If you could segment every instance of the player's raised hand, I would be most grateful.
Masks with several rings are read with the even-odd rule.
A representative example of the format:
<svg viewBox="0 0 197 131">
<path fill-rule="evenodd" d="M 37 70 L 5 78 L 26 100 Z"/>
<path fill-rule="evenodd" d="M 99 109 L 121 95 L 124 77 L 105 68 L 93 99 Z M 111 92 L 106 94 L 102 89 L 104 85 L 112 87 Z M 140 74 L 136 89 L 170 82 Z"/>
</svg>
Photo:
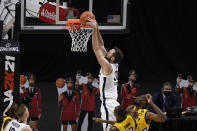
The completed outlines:
<svg viewBox="0 0 197 131">
<path fill-rule="evenodd" d="M 93 117 L 93 121 L 94 120 L 98 123 L 102 123 L 102 119 L 101 118 L 97 118 Z"/>
<path fill-rule="evenodd" d="M 96 21 L 97 20 L 91 19 L 89 16 L 87 20 L 89 22 L 85 23 L 94 29 L 98 28 L 98 25 Z"/>
<path fill-rule="evenodd" d="M 150 104 L 154 103 L 152 102 L 152 98 L 151 94 L 146 94 L 146 98 L 148 103 Z"/>
</svg>

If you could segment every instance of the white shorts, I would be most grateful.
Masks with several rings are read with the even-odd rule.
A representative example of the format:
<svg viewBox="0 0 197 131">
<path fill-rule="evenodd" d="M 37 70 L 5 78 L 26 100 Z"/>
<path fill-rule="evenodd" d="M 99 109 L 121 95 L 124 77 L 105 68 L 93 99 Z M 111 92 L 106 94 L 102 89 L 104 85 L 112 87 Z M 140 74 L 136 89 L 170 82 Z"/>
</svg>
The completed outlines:
<svg viewBox="0 0 197 131">
<path fill-rule="evenodd" d="M 120 105 L 116 100 L 112 99 L 108 99 L 104 101 L 102 101 L 101 110 L 101 118 L 105 120 L 116 121 L 115 114 L 114 116 L 114 111 L 115 107 Z M 111 125 L 104 123 L 103 124 L 103 131 L 109 131 L 112 125 Z"/>
</svg>

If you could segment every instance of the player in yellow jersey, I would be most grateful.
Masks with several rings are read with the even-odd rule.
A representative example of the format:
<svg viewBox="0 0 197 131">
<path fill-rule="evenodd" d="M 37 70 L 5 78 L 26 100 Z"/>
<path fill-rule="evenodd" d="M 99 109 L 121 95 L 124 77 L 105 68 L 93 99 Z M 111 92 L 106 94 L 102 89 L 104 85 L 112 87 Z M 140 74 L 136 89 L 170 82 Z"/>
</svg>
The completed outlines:
<svg viewBox="0 0 197 131">
<path fill-rule="evenodd" d="M 97 121 L 95 122 L 106 123 L 112 125 L 110 129 L 110 131 L 136 131 L 136 125 L 137 127 L 135 120 L 136 117 L 137 119 L 137 112 L 131 112 L 133 111 L 128 112 L 122 107 L 121 106 L 117 106 L 116 108 L 115 106 L 114 112 L 115 118 L 116 116 L 116 121 L 113 121 L 103 120 L 100 118 L 92 118 Z"/>
<path fill-rule="evenodd" d="M 134 109 L 135 110 L 138 112 L 138 118 L 136 119 L 137 127 L 137 131 L 148 131 L 150 124 L 151 121 L 160 122 L 165 122 L 167 118 L 164 112 L 163 112 L 154 104 L 152 100 L 152 96 L 149 94 L 144 95 L 138 96 L 134 102 L 134 105 L 128 107 L 127 110 L 130 110 L 132 113 Z M 155 113 L 151 112 L 146 109 L 148 105 L 148 104 L 152 106 L 152 108 L 157 112 Z"/>
</svg>

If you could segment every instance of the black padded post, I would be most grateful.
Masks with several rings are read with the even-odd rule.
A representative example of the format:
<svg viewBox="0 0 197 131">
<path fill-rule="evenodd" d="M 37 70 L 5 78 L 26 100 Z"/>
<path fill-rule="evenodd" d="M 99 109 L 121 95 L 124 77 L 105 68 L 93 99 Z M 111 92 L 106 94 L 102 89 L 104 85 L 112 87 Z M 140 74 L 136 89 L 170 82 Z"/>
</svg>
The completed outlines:
<svg viewBox="0 0 197 131">
<path fill-rule="evenodd" d="M 0 21 L 0 42 L 2 40 L 3 28 L 3 21 Z"/>
</svg>

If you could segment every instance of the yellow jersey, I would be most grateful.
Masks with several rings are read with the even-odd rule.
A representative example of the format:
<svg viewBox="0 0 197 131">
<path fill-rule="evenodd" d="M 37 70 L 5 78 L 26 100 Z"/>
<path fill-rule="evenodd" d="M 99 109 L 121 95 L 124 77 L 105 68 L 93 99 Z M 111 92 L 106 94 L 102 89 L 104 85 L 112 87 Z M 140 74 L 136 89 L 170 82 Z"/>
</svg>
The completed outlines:
<svg viewBox="0 0 197 131">
<path fill-rule="evenodd" d="M 4 117 L 3 119 L 2 128 L 1 126 L 1 131 L 5 130 L 3 128 L 6 121 L 7 120 L 14 120 L 14 118 L 10 117 L 6 116 L 8 117 Z"/>
<path fill-rule="evenodd" d="M 150 124 L 151 123 L 147 123 L 146 118 L 146 113 L 149 111 L 146 109 L 139 109 L 138 112 L 138 118 L 136 119 L 137 127 L 137 131 L 148 131 Z"/>
<path fill-rule="evenodd" d="M 117 128 L 119 131 L 136 131 L 136 123 L 134 119 L 129 115 L 127 115 L 126 119 L 123 121 L 119 123 L 115 123 L 113 126 Z"/>
</svg>

